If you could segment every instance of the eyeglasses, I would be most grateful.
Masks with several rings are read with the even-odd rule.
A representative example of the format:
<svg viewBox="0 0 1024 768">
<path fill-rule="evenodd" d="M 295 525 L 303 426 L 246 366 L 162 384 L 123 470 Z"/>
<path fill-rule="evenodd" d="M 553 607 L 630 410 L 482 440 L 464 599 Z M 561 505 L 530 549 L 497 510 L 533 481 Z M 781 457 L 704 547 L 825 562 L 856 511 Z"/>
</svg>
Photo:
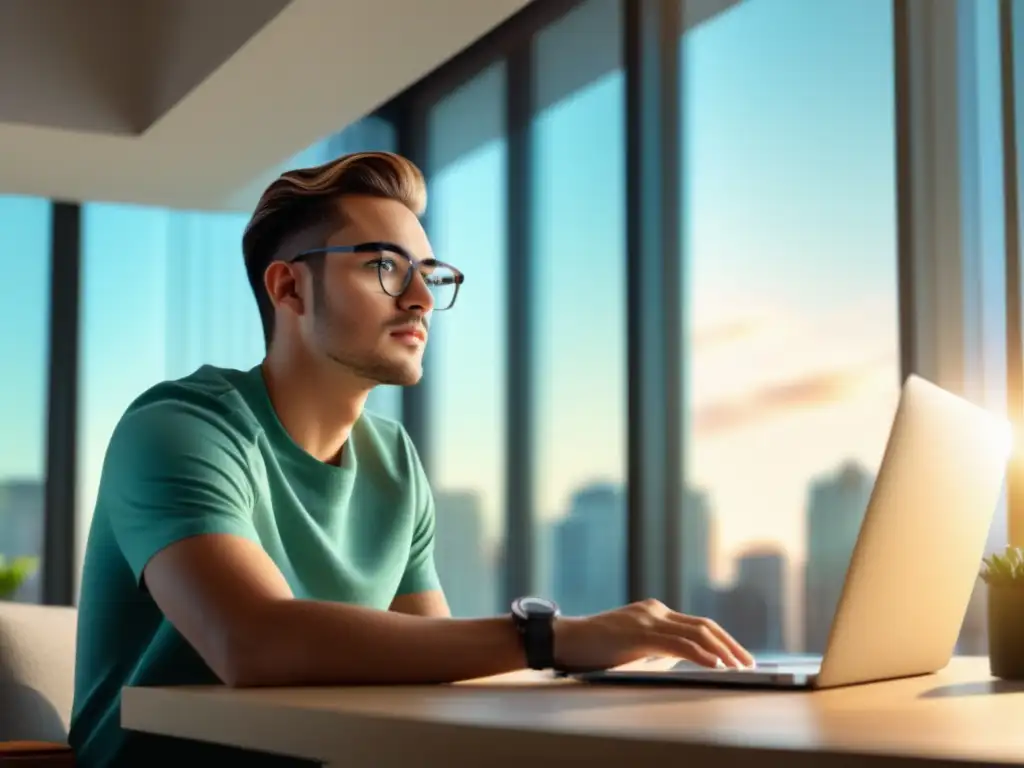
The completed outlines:
<svg viewBox="0 0 1024 768">
<path fill-rule="evenodd" d="M 451 308 L 465 279 L 462 272 L 450 265 L 432 258 L 418 260 L 400 245 L 384 242 L 369 242 L 354 245 L 334 246 L 312 249 L 301 252 L 292 258 L 289 263 L 301 261 L 317 255 L 331 253 L 379 253 L 376 265 L 380 284 L 385 293 L 396 298 L 403 295 L 411 283 L 414 271 L 418 271 L 433 296 L 435 310 L 441 311 Z"/>
</svg>

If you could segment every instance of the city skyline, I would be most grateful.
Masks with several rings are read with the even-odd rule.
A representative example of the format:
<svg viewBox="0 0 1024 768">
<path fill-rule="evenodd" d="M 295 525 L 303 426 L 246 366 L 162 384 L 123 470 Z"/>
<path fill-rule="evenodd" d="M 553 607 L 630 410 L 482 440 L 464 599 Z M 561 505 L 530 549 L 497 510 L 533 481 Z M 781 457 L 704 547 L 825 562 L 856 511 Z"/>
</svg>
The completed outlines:
<svg viewBox="0 0 1024 768">
<path fill-rule="evenodd" d="M 686 489 L 681 510 L 681 572 L 684 603 L 678 608 L 690 613 L 715 616 L 740 642 L 754 652 L 823 652 L 853 551 L 876 478 L 854 462 L 848 462 L 810 481 L 803 510 L 809 542 L 809 558 L 797 563 L 778 542 L 754 543 L 734 555 L 736 576 L 726 583 L 713 581 L 706 568 L 715 540 L 714 505 L 700 489 Z M 577 489 L 566 515 L 541 527 L 540 534 L 547 544 L 539 549 L 551 583 L 540 583 L 541 592 L 554 596 L 568 615 L 595 613 L 624 603 L 626 558 L 617 556 L 614 543 L 625 534 L 625 487 L 598 483 Z M 443 492 L 435 495 L 439 509 L 436 560 L 438 573 L 453 613 L 459 617 L 486 616 L 503 609 L 499 574 L 501 553 L 488 545 L 482 526 L 483 515 L 479 496 L 471 492 Z M 15 542 L 14 551 L 36 555 L 42 550 L 43 483 L 31 480 L 0 481 L 0 543 Z M 959 640 L 959 652 L 972 653 L 984 648 L 984 604 L 976 585 Z M 40 599 L 40 580 L 37 572 L 20 589 L 14 599 L 31 602 Z"/>
<path fill-rule="evenodd" d="M 796 563 L 778 543 L 753 544 L 735 555 L 739 575 L 729 583 L 715 582 L 704 569 L 714 548 L 715 511 L 713 502 L 700 489 L 686 489 L 681 530 L 695 537 L 681 542 L 691 604 L 680 607 L 690 612 L 715 614 L 739 640 L 755 651 L 821 650 L 874 479 L 860 467 L 848 463 L 810 482 L 803 514 L 819 544 L 814 562 Z M 539 584 L 543 593 L 553 595 L 569 615 L 591 614 L 625 603 L 625 559 L 616 550 L 616 544 L 625 534 L 626 505 L 625 486 L 597 482 L 577 488 L 564 515 L 541 526 L 541 532 L 550 545 L 542 549 L 550 583 Z M 501 553 L 489 546 L 482 527 L 483 514 L 478 493 L 449 491 L 436 494 L 438 516 L 436 564 L 443 588 L 456 617 L 486 616 L 502 609 L 498 563 Z M 20 553 L 39 556 L 42 549 L 43 484 L 33 479 L 0 481 L 0 554 Z M 811 618 L 790 616 L 792 606 L 803 599 L 787 594 L 794 580 L 814 569 L 820 607 Z M 40 598 L 38 573 L 20 589 L 16 599 L 32 601 Z"/>
<path fill-rule="evenodd" d="M 722 553 L 712 568 L 727 578 L 729 554 L 749 541 L 780 540 L 800 558 L 801 521 L 795 513 L 806 478 L 849 456 L 877 468 L 899 394 L 892 37 L 891 11 L 885 2 L 819 4 L 755 1 L 738 5 L 684 37 L 684 199 L 693 201 L 682 216 L 689 269 L 687 482 L 714 490 L 722 509 Z M 607 119 L 625 110 L 622 69 L 611 72 L 544 110 L 533 127 L 544 196 L 538 199 L 537 245 L 538 391 L 537 517 L 553 520 L 582 482 L 623 482 L 625 471 L 625 377 L 624 169 L 621 122 Z M 438 172 L 431 216 L 446 257 L 465 264 L 471 281 L 484 288 L 476 303 L 434 323 L 438 347 L 451 335 L 460 350 L 480 349 L 489 365 L 482 375 L 462 371 L 445 396 L 464 415 L 446 419 L 441 461 L 435 461 L 437 488 L 462 488 L 471 477 L 485 498 L 488 531 L 499 537 L 504 465 L 493 457 L 503 442 L 480 432 L 480 425 L 500 423 L 501 413 L 487 397 L 503 390 L 503 315 L 505 138 L 499 136 Z M 496 66 L 445 99 L 446 127 L 471 113 L 486 123 L 500 117 L 503 71 Z M 587 31 L 614 46 L 616 17 L 605 7 L 589 3 L 577 13 L 594 15 Z M 753 109 L 764 130 L 753 141 L 737 109 Z M 765 40 L 758 32 L 768 17 L 795 33 Z M 820 97 L 811 123 L 793 99 Z M 844 71 L 842 99 L 823 72 L 831 67 Z M 815 169 L 828 158 L 831 186 Z M 559 55 L 538 50 L 538 65 Z M 455 352 L 441 374 L 450 381 Z M 544 32 L 558 46 L 558 26 Z M 841 42 L 827 32 L 844 29 Z M 577 372 L 589 372 L 584 387 Z"/>
</svg>

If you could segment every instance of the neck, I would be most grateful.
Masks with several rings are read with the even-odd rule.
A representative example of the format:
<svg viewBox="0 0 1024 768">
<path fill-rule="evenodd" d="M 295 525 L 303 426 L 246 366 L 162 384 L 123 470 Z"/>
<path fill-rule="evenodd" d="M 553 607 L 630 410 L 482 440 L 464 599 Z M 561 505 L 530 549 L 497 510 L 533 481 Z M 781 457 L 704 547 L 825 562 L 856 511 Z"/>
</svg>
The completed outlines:
<svg viewBox="0 0 1024 768">
<path fill-rule="evenodd" d="M 313 457 L 326 463 L 338 464 L 354 423 L 361 413 L 370 388 L 368 383 L 331 361 L 318 361 L 295 350 L 288 350 L 282 345 L 274 345 L 261 365 L 261 369 L 270 399 L 279 420 L 294 442 Z"/>
</svg>

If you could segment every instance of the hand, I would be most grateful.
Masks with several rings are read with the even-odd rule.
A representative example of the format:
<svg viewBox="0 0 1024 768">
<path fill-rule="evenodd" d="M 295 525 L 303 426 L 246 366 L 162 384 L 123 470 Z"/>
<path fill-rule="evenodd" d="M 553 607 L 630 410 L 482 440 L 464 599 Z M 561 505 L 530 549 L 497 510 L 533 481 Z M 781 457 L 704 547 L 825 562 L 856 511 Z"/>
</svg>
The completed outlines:
<svg viewBox="0 0 1024 768">
<path fill-rule="evenodd" d="M 651 599 L 587 617 L 568 617 L 556 619 L 554 627 L 554 648 L 556 664 L 559 668 L 575 671 L 606 669 L 654 655 L 673 656 L 710 667 L 724 666 L 734 668 L 753 666 L 753 656 L 713 620 L 674 612 L 658 601 Z"/>
</svg>

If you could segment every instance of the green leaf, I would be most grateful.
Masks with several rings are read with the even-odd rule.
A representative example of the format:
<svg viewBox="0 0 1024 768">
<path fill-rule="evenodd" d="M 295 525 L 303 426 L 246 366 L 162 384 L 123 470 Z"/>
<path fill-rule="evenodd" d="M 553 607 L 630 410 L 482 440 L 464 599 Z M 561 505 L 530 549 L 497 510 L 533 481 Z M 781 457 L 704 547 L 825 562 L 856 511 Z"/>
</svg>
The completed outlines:
<svg viewBox="0 0 1024 768">
<path fill-rule="evenodd" d="M 1024 587 L 1024 549 L 1008 545 L 1002 553 L 993 553 L 983 558 L 983 567 L 980 574 L 981 578 L 989 585 L 1004 586 L 1019 586 Z"/>
<path fill-rule="evenodd" d="M 4 556 L 0 554 L 0 599 L 10 598 L 25 581 L 35 573 L 38 567 L 38 558 L 30 557 L 18 557 L 8 562 Z"/>
</svg>

